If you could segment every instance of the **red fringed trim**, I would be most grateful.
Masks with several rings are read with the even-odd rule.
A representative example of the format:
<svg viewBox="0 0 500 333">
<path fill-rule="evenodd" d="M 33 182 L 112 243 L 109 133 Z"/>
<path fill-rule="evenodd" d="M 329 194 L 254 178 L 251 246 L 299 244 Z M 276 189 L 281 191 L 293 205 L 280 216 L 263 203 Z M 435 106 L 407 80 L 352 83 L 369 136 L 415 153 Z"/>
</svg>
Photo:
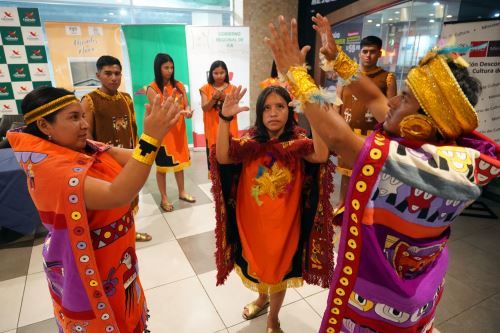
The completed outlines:
<svg viewBox="0 0 500 333">
<path fill-rule="evenodd" d="M 309 240 L 308 246 L 309 248 L 304 252 L 311 257 L 304 259 L 303 276 L 304 280 L 308 283 L 320 286 L 328 289 L 332 278 L 334 268 L 333 245 L 334 234 L 333 219 L 333 208 L 330 199 L 334 191 L 334 181 L 333 177 L 335 170 L 335 166 L 330 159 L 320 167 L 318 180 L 319 196 L 318 204 Z M 315 260 L 311 259 L 313 255 Z"/>
<path fill-rule="evenodd" d="M 216 248 L 215 255 L 217 271 L 216 286 L 224 284 L 224 283 L 234 266 L 234 258 L 232 254 L 233 249 L 230 244 L 227 244 L 226 239 L 226 223 L 225 204 L 221 186 L 219 165 L 216 156 L 215 144 L 210 151 L 210 175 L 212 183 L 211 190 L 215 204 L 216 220 L 215 234 L 216 242 Z"/>
<path fill-rule="evenodd" d="M 305 136 L 305 131 L 301 128 L 296 126 L 294 129 L 294 134 L 291 140 L 281 142 L 276 139 L 274 139 L 264 143 L 254 140 L 256 133 L 255 129 L 250 129 L 247 134 L 239 138 L 230 139 L 229 155 L 233 161 L 241 162 L 244 159 L 252 159 L 257 156 L 272 152 L 277 159 L 288 162 L 298 157 L 303 157 L 314 152 L 313 141 Z"/>
</svg>

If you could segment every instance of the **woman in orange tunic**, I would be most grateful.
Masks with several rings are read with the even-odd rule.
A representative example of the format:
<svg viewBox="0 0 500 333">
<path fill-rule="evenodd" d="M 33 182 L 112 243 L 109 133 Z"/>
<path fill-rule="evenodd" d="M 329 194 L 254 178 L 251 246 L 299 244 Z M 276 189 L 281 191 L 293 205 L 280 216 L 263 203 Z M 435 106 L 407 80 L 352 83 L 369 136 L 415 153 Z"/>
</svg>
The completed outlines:
<svg viewBox="0 0 500 333">
<path fill-rule="evenodd" d="M 175 95 L 181 109 L 181 115 L 176 125 L 170 129 L 168 133 L 163 140 L 155 161 L 157 166 L 156 178 L 161 197 L 161 202 L 160 206 L 164 211 L 169 212 L 173 211 L 173 205 L 168 199 L 166 188 L 166 172 L 174 172 L 179 194 L 179 199 L 193 204 L 196 200 L 186 192 L 184 185 L 184 169 L 191 165 L 186 132 L 185 118 L 192 118 L 192 111 L 189 106 L 185 89 L 183 83 L 175 79 L 174 72 L 174 62 L 170 55 L 162 53 L 156 55 L 154 62 L 154 68 L 155 80 L 148 86 L 147 93 L 148 100 L 151 104 L 157 94 L 162 98 Z M 167 96 L 163 95 L 162 91 L 166 92 Z"/>
<path fill-rule="evenodd" d="M 302 286 L 303 280 L 327 287 L 333 262 L 331 214 L 332 208 L 328 199 L 333 186 L 328 159 L 329 152 L 325 144 L 313 133 L 313 139 L 307 138 L 302 130 L 297 127 L 289 104 L 291 100 L 287 91 L 279 86 L 270 86 L 262 91 L 256 104 L 256 124 L 243 138 L 229 138 L 229 123 L 234 116 L 249 107 L 239 107 L 238 103 L 246 91 L 238 87 L 228 94 L 221 112 L 215 158 L 212 154 L 211 172 L 216 209 L 217 224 L 216 228 L 217 246 L 216 257 L 218 273 L 217 284 L 222 284 L 233 267 L 246 287 L 259 293 L 258 298 L 245 306 L 242 314 L 245 319 L 252 319 L 269 305 L 270 310 L 267 322 L 267 332 L 277 333 L 281 332 L 278 316 L 287 288 Z"/>
<path fill-rule="evenodd" d="M 144 292 L 141 285 L 135 248 L 135 229 L 131 203 L 147 179 L 161 139 L 178 118 L 178 108 L 171 98 L 161 104 L 158 97 L 152 108 L 148 107 L 144 120 L 144 132 L 134 150 L 114 147 L 86 139 L 88 127 L 80 101 L 70 92 L 61 88 L 41 87 L 29 93 L 22 102 L 22 111 L 27 126 L 7 133 L 8 140 L 21 166 L 26 172 L 28 189 L 42 221 L 48 232 L 42 251 L 45 272 L 54 309 L 54 316 L 60 333 L 85 332 L 122 332 L 136 333 L 149 332 L 146 328 L 147 311 Z"/>
<path fill-rule="evenodd" d="M 219 121 L 218 113 L 221 109 L 224 102 L 225 97 L 231 90 L 235 88 L 234 85 L 230 84 L 228 70 L 225 62 L 218 60 L 213 62 L 209 70 L 208 83 L 200 88 L 201 102 L 203 113 L 204 131 L 206 142 L 206 148 L 208 168 L 210 169 L 210 164 L 209 159 L 210 153 L 210 149 L 216 142 L 217 132 Z M 230 132 L 233 137 L 237 137 L 238 135 L 237 117 L 230 122 Z"/>
</svg>

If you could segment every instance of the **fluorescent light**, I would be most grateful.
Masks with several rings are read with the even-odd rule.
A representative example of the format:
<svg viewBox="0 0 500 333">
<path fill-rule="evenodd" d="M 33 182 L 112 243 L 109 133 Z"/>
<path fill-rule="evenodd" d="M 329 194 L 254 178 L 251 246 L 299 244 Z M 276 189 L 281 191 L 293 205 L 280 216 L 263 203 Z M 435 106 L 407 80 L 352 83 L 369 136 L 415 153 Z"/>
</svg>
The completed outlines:
<svg viewBox="0 0 500 333">
<path fill-rule="evenodd" d="M 495 12 L 494 17 L 499 17 L 500 15 L 500 13 L 496 13 Z"/>
<path fill-rule="evenodd" d="M 103 21 L 106 22 L 109 20 L 105 18 L 104 17 Z"/>
<path fill-rule="evenodd" d="M 436 21 L 434 19 L 430 19 L 429 21 L 430 23 L 434 23 Z"/>
<path fill-rule="evenodd" d="M 366 21 L 369 23 L 372 23 L 374 21 L 370 19 Z"/>
<path fill-rule="evenodd" d="M 400 14 L 400 11 L 396 11 L 395 14 Z"/>
<path fill-rule="evenodd" d="M 439 35 L 435 34 L 437 35 L 434 35 L 435 38 L 439 37 Z"/>
<path fill-rule="evenodd" d="M 115 15 L 114 12 L 109 12 L 109 14 L 108 12 L 109 16 L 114 16 Z"/>
<path fill-rule="evenodd" d="M 120 15 L 122 16 L 126 16 L 127 15 L 127 11 L 124 9 L 120 9 Z"/>
<path fill-rule="evenodd" d="M 440 4 L 440 3 L 436 1 L 436 2 L 433 3 L 434 6 L 439 6 Z"/>
<path fill-rule="evenodd" d="M 434 16 L 434 13 L 430 13 L 429 16 L 432 16 L 430 17 Z"/>
<path fill-rule="evenodd" d="M 380 27 L 380 24 L 378 23 L 377 22 L 376 27 Z"/>
<path fill-rule="evenodd" d="M 394 19 L 390 18 L 387 20 L 391 21 Z"/>
<path fill-rule="evenodd" d="M 452 18 L 454 16 L 450 15 L 445 16 L 448 18 Z"/>
</svg>

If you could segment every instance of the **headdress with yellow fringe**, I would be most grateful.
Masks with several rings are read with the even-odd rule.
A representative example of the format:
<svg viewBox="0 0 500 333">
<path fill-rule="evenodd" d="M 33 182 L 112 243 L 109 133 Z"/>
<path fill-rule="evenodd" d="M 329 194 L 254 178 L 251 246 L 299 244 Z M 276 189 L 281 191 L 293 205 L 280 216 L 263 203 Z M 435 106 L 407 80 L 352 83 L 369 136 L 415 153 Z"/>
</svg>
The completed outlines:
<svg viewBox="0 0 500 333">
<path fill-rule="evenodd" d="M 432 121 L 441 135 L 447 140 L 453 140 L 464 134 L 472 132 L 478 125 L 478 117 L 476 112 L 459 85 L 456 79 L 447 63 L 448 59 L 463 67 L 468 67 L 468 63 L 456 52 L 461 52 L 468 51 L 471 47 L 454 47 L 454 37 L 442 49 L 434 48 L 425 55 L 419 63 L 418 67 L 411 69 L 406 80 L 407 85 L 411 89 L 423 110 Z"/>
<path fill-rule="evenodd" d="M 71 104 L 80 101 L 72 94 L 66 95 L 51 101 L 32 110 L 24 114 L 24 120 L 27 125 L 31 123 L 65 107 Z"/>
</svg>

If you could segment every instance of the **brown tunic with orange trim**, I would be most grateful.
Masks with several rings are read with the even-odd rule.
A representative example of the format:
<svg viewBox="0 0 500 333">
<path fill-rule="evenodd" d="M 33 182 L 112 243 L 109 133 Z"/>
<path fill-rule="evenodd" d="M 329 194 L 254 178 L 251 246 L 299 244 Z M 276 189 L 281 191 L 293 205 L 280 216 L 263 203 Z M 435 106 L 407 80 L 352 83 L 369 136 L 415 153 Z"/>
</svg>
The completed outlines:
<svg viewBox="0 0 500 333">
<path fill-rule="evenodd" d="M 99 89 L 97 89 L 82 97 L 82 99 L 88 99 L 89 104 L 93 117 L 93 121 L 94 127 L 92 131 L 94 140 L 112 145 L 116 147 L 129 148 L 133 148 L 137 142 L 137 127 L 132 99 L 128 93 L 119 92 L 115 95 L 108 95 Z"/>
<path fill-rule="evenodd" d="M 361 102 L 357 98 L 353 93 L 349 85 L 343 87 L 342 94 L 340 97 L 343 103 L 340 109 L 340 113 L 355 133 L 364 137 L 372 133 L 377 122 L 375 118 L 368 108 Z M 377 67 L 373 70 L 365 73 L 377 86 L 387 96 L 388 82 L 394 77 L 391 71 L 390 73 L 379 67 Z M 342 179 L 340 195 L 342 201 L 346 193 L 351 170 L 345 169 L 345 165 L 340 157 L 339 159 L 337 171 L 343 175 Z"/>
</svg>

